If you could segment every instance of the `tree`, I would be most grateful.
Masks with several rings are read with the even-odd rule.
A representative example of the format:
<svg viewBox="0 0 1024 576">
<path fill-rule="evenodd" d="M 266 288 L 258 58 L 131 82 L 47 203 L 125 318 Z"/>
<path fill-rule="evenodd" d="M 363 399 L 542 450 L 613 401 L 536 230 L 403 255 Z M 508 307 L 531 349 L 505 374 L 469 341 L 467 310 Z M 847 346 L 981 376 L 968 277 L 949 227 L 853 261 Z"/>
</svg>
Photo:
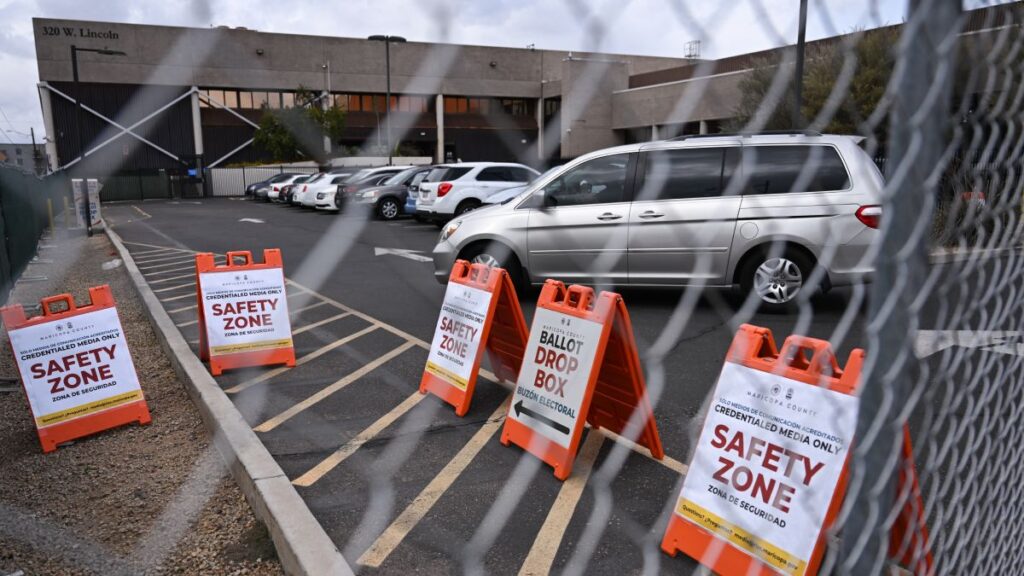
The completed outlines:
<svg viewBox="0 0 1024 576">
<path fill-rule="evenodd" d="M 806 48 L 802 111 L 806 127 L 819 120 L 818 127 L 826 132 L 853 134 L 870 131 L 883 142 L 887 126 L 883 116 L 871 127 L 865 124 L 881 103 L 895 64 L 895 51 L 898 45 L 900 30 L 895 26 L 865 32 L 859 31 L 831 42 L 811 44 Z M 793 82 L 790 78 L 776 98 L 766 101 L 772 94 L 771 88 L 778 74 L 787 73 L 792 75 L 793 64 L 790 56 L 780 52 L 752 61 L 752 70 L 740 82 L 741 100 L 727 129 L 738 132 L 746 127 L 765 101 L 768 115 L 764 130 L 781 130 L 794 129 L 798 124 L 793 117 Z M 843 91 L 838 107 L 825 118 L 818 118 L 829 99 L 848 61 L 854 66 L 852 77 Z M 791 59 L 787 62 L 783 61 L 784 56 Z"/>
<path fill-rule="evenodd" d="M 327 158 L 323 148 L 323 139 L 326 134 L 334 143 L 341 137 L 345 123 L 345 112 L 333 105 L 324 110 L 318 97 L 308 90 L 300 87 L 295 96 L 295 106 L 283 109 L 270 109 L 264 106 L 259 128 L 255 135 L 254 142 L 258 148 L 266 152 L 276 161 L 286 162 L 307 158 L 313 159 L 320 163 L 325 163 Z"/>
</svg>

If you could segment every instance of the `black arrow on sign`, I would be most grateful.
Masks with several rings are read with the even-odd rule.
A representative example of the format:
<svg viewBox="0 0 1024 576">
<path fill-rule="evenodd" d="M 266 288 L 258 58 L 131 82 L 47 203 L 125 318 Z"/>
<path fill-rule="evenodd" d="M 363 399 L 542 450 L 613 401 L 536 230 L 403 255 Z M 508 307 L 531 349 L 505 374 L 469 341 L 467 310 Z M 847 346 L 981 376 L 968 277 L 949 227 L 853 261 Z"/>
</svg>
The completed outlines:
<svg viewBox="0 0 1024 576">
<path fill-rule="evenodd" d="M 554 421 L 528 408 L 523 407 L 523 401 L 519 400 L 514 406 L 517 417 L 522 413 L 546 425 L 563 434 L 568 435 L 570 431 L 569 428 L 564 425 Z"/>
</svg>

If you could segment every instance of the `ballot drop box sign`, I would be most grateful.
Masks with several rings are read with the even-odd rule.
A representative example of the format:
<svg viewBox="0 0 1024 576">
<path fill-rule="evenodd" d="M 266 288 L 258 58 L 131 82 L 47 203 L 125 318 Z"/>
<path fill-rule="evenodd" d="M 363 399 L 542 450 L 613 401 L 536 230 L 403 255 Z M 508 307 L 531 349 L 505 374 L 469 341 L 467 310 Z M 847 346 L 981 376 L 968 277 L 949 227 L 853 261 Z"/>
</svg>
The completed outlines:
<svg viewBox="0 0 1024 576">
<path fill-rule="evenodd" d="M 91 415 L 144 399 L 115 307 L 107 308 L 56 321 L 24 326 L 9 331 L 10 340 L 37 428 L 41 429 Z"/>
<path fill-rule="evenodd" d="M 210 356 L 216 356 L 250 352 L 258 352 L 292 347 L 292 337 L 282 269 L 278 268 L 267 268 L 203 272 L 199 274 L 201 301 Z"/>
</svg>

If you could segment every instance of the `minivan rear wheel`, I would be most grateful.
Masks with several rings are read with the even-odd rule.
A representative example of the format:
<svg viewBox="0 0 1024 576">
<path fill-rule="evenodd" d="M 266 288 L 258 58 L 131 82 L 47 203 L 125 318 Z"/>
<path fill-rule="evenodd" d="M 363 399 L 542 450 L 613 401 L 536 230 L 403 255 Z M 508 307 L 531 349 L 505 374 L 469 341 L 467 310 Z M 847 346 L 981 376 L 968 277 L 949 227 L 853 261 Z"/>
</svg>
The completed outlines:
<svg viewBox="0 0 1024 576">
<path fill-rule="evenodd" d="M 748 259 L 741 274 L 740 282 L 741 288 L 745 294 L 755 293 L 763 308 L 769 310 L 781 310 L 791 307 L 805 287 L 806 282 L 812 272 L 813 266 L 809 258 L 797 250 L 787 249 L 780 255 L 771 254 L 770 251 L 759 252 Z"/>
</svg>

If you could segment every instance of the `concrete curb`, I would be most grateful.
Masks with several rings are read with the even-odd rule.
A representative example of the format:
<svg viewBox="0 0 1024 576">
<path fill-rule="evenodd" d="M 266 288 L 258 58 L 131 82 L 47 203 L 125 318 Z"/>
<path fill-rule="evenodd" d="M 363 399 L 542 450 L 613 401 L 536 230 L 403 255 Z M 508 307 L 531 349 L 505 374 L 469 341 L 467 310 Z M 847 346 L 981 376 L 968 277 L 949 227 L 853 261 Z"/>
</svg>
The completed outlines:
<svg viewBox="0 0 1024 576">
<path fill-rule="evenodd" d="M 265 524 L 272 539 L 285 572 L 292 575 L 354 575 L 349 565 L 300 497 L 287 477 L 227 396 L 191 349 L 149 286 L 116 232 L 106 226 L 106 233 L 117 249 L 142 300 L 146 311 L 177 375 L 182 381 L 213 437 L 214 443 L 257 517 Z"/>
</svg>

